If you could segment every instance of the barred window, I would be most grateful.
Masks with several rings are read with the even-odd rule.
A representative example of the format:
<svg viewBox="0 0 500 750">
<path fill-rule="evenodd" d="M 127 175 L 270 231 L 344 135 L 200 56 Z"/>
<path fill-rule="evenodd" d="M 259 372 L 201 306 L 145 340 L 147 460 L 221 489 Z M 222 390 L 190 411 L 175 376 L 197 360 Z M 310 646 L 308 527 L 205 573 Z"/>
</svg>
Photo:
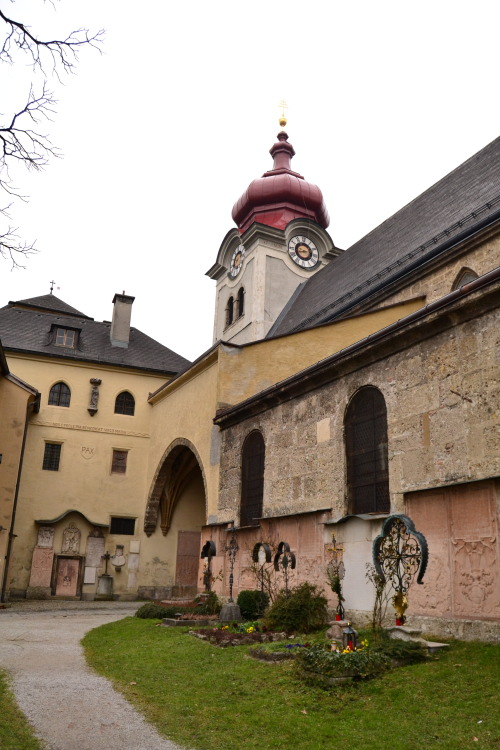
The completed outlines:
<svg viewBox="0 0 500 750">
<path fill-rule="evenodd" d="M 111 517 L 110 530 L 110 534 L 123 535 L 134 535 L 135 529 L 135 518 L 119 517 Z"/>
<path fill-rule="evenodd" d="M 358 391 L 352 399 L 347 409 L 345 419 L 345 433 L 349 511 L 354 514 L 375 513 L 388 513 L 390 509 L 388 466 L 387 412 L 384 397 L 377 388 L 367 386 Z"/>
<path fill-rule="evenodd" d="M 69 388 L 64 382 L 59 382 L 52 386 L 49 393 L 48 404 L 57 406 L 70 407 L 71 392 Z"/>
<path fill-rule="evenodd" d="M 111 473 L 117 473 L 124 474 L 126 473 L 127 459 L 128 451 L 118 450 L 113 450 L 112 462 Z"/>
<path fill-rule="evenodd" d="M 127 391 L 123 391 L 116 397 L 115 404 L 115 413 L 118 414 L 129 415 L 133 416 L 135 411 L 135 401 L 133 396 Z"/>
<path fill-rule="evenodd" d="M 245 440 L 242 452 L 242 475 L 240 517 L 240 526 L 258 525 L 259 519 L 262 515 L 264 480 L 265 446 L 262 434 L 258 431 L 252 431 Z"/>
<path fill-rule="evenodd" d="M 61 444 L 57 443 L 45 443 L 44 455 L 42 469 L 50 471 L 59 471 L 61 449 Z"/>
</svg>

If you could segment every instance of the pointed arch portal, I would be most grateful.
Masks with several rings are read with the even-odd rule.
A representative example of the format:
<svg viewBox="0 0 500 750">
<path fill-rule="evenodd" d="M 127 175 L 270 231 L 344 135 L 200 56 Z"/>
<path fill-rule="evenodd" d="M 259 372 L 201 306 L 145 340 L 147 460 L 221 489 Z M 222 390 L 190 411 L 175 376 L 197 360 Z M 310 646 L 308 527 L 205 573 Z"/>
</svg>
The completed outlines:
<svg viewBox="0 0 500 750">
<path fill-rule="evenodd" d="M 175 555 L 175 578 L 172 582 L 186 593 L 186 587 L 197 587 L 200 552 L 201 529 L 206 520 L 206 503 L 205 480 L 200 460 L 194 447 L 187 441 L 179 439 L 172 444 L 163 456 L 153 481 L 146 508 L 144 529 L 148 537 L 154 533 L 159 525 L 162 533 Z"/>
</svg>

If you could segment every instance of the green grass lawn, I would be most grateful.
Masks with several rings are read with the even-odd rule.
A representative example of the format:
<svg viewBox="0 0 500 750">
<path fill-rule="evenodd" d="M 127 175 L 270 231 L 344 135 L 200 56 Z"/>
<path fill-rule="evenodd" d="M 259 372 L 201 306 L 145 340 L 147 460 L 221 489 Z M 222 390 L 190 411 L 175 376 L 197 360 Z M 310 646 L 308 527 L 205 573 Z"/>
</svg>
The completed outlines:
<svg viewBox="0 0 500 750">
<path fill-rule="evenodd" d="M 15 703 L 14 697 L 9 687 L 8 679 L 6 673 L 0 670 L 0 746 L 1 750 L 41 750 L 42 746 L 34 736 L 31 728 L 24 716 Z"/>
<path fill-rule="evenodd" d="M 423 663 L 396 669 L 379 678 L 329 690 L 307 686 L 295 679 L 291 661 L 272 664 L 258 662 L 246 657 L 246 646 L 221 649 L 188 635 L 186 629 L 159 627 L 154 620 L 127 619 L 90 631 L 83 640 L 88 661 L 99 673 L 112 680 L 115 685 L 165 736 L 192 750 L 326 750 L 332 748 L 351 750 L 458 750 L 462 748 L 500 749 L 499 686 L 499 647 L 487 644 L 454 642 L 448 651 Z"/>
</svg>

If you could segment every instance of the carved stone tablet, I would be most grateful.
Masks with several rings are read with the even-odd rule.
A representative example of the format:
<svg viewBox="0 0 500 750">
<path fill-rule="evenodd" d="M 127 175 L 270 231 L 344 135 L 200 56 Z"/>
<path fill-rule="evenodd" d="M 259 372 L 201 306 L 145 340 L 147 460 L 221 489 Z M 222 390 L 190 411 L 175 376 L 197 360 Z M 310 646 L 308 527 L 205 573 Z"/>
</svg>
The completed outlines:
<svg viewBox="0 0 500 750">
<path fill-rule="evenodd" d="M 50 587 L 54 553 L 55 552 L 51 549 L 36 547 L 33 553 L 31 572 L 29 586 L 32 587 Z"/>
<path fill-rule="evenodd" d="M 63 535 L 62 553 L 68 553 L 79 554 L 80 546 L 81 533 L 79 529 L 72 524 L 64 530 Z"/>
<path fill-rule="evenodd" d="M 40 526 L 38 532 L 38 537 L 37 546 L 43 548 L 53 548 L 54 531 L 54 527 L 44 526 Z"/>
</svg>

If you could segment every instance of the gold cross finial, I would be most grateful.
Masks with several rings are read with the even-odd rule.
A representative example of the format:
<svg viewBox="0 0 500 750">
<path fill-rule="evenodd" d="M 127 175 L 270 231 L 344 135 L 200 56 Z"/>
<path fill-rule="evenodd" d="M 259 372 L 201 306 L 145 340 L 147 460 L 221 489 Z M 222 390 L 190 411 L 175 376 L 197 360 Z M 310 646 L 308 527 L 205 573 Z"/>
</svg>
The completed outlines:
<svg viewBox="0 0 500 750">
<path fill-rule="evenodd" d="M 279 123 L 281 127 L 285 127 L 287 123 L 287 120 L 285 116 L 285 109 L 289 107 L 284 99 L 282 100 L 281 100 L 278 106 L 281 108 L 282 112 L 281 116 L 279 119 Z"/>
</svg>

